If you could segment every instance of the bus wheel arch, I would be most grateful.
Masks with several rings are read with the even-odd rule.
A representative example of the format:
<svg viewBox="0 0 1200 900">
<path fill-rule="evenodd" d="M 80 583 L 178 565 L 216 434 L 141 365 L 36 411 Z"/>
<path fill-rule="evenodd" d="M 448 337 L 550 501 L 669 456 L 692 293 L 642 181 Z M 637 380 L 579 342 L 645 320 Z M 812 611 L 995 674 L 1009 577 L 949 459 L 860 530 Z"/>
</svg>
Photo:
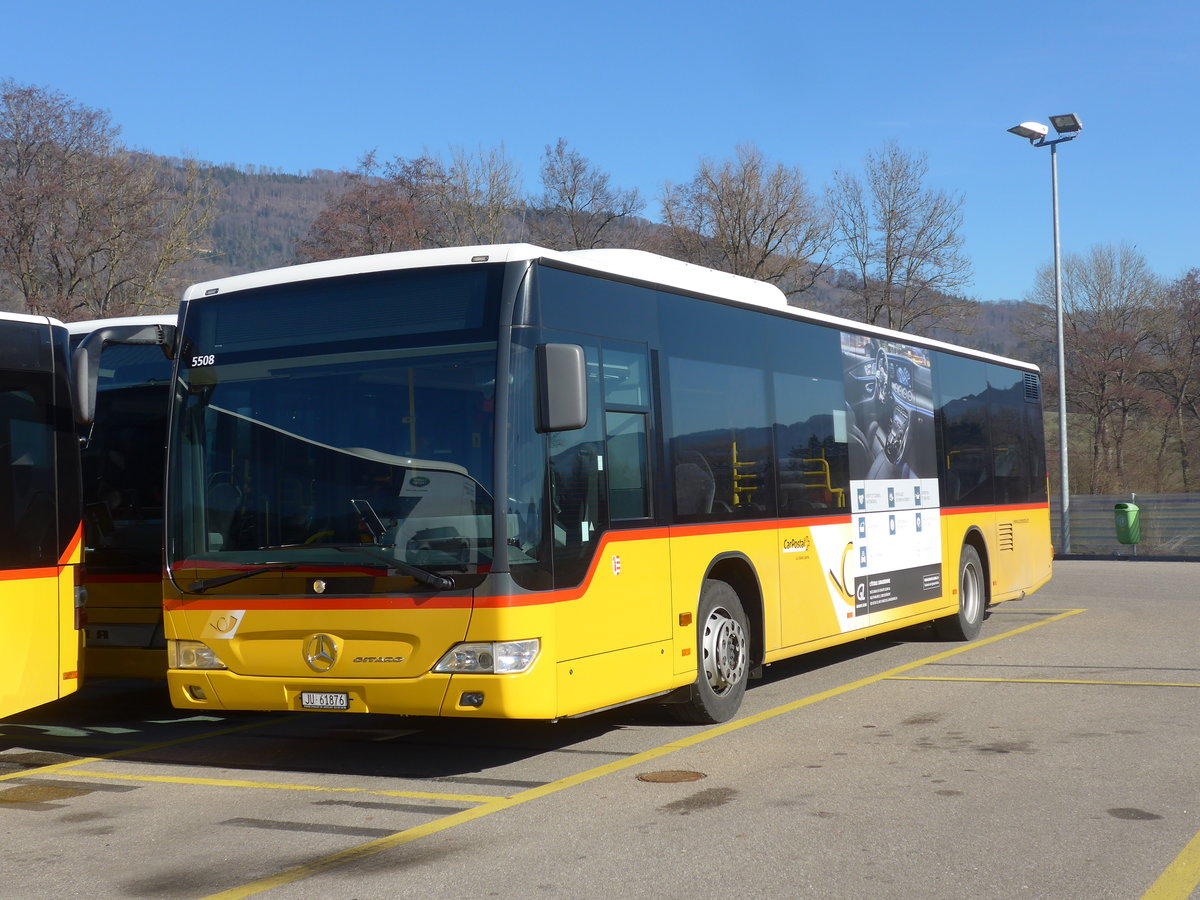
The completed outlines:
<svg viewBox="0 0 1200 900">
<path fill-rule="evenodd" d="M 716 579 L 728 583 L 736 593 L 748 621 L 750 644 L 750 660 L 752 667 L 761 666 L 765 655 L 765 631 L 764 627 L 763 594 L 757 572 L 748 558 L 741 553 L 730 553 L 718 557 L 711 562 L 704 580 Z"/>
<path fill-rule="evenodd" d="M 697 602 L 696 622 L 697 636 L 697 677 L 684 700 L 669 707 L 677 719 L 694 724 L 715 724 L 732 718 L 740 707 L 751 673 L 761 659 L 762 635 L 762 600 L 757 578 L 748 560 L 737 554 L 714 561 L 702 583 Z"/>
<path fill-rule="evenodd" d="M 990 573 L 987 560 L 986 544 L 980 532 L 974 528 L 966 534 L 959 555 L 955 585 L 959 608 L 956 614 L 933 621 L 935 635 L 944 640 L 965 641 L 974 640 L 979 634 L 990 601 Z"/>
</svg>

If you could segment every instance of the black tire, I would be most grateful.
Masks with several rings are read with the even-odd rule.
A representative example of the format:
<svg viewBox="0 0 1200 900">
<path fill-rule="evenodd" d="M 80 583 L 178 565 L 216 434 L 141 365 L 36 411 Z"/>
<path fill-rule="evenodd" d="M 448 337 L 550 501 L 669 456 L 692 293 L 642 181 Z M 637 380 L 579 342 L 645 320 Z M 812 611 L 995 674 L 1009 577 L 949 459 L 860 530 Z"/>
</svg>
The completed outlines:
<svg viewBox="0 0 1200 900">
<path fill-rule="evenodd" d="M 933 621 L 934 631 L 939 639 L 951 641 L 972 641 L 979 635 L 987 607 L 988 594 L 983 565 L 975 548 L 970 545 L 964 545 L 960 557 L 958 584 L 959 594 L 959 609 L 957 614 Z"/>
<path fill-rule="evenodd" d="M 716 724 L 733 718 L 740 706 L 746 689 L 751 664 L 748 621 L 737 594 L 729 584 L 723 581 L 708 579 L 703 584 L 698 603 L 697 618 L 697 652 L 698 674 L 688 701 L 670 706 L 672 713 L 680 720 L 695 724 Z"/>
</svg>

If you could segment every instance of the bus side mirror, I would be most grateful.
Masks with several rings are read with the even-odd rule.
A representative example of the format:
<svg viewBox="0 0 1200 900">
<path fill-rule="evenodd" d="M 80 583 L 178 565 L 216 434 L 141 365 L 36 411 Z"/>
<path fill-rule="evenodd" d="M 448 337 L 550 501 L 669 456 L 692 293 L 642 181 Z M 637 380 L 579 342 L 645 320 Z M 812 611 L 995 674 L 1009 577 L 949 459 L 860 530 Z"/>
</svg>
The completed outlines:
<svg viewBox="0 0 1200 900">
<path fill-rule="evenodd" d="M 161 347 L 168 358 L 173 358 L 176 333 L 176 325 L 125 325 L 101 327 L 90 333 L 80 342 L 73 353 L 71 365 L 75 389 L 74 393 L 75 419 L 80 424 L 91 424 L 94 419 L 100 360 L 104 346 L 110 343 L 156 345 Z"/>
<path fill-rule="evenodd" d="M 537 429 L 540 433 L 576 430 L 586 426 L 588 417 L 585 357 L 583 347 L 574 344 L 548 343 L 536 347 L 536 370 L 538 405 L 538 418 Z"/>
</svg>

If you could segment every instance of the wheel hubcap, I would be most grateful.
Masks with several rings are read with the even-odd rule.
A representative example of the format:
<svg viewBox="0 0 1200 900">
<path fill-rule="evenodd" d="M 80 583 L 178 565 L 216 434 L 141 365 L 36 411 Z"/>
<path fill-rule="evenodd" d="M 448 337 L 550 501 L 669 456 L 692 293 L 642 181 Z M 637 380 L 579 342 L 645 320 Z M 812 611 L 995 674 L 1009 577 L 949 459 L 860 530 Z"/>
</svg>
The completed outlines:
<svg viewBox="0 0 1200 900">
<path fill-rule="evenodd" d="M 704 669 L 707 681 L 714 692 L 719 695 L 730 690 L 741 681 L 746 670 L 748 645 L 745 631 L 739 622 L 731 617 L 726 610 L 718 608 L 712 611 L 705 625 L 702 648 Z"/>
<path fill-rule="evenodd" d="M 967 565 L 964 569 L 962 576 L 961 593 L 963 614 L 969 621 L 973 621 L 978 617 L 982 594 L 980 584 L 979 573 L 973 565 Z"/>
</svg>

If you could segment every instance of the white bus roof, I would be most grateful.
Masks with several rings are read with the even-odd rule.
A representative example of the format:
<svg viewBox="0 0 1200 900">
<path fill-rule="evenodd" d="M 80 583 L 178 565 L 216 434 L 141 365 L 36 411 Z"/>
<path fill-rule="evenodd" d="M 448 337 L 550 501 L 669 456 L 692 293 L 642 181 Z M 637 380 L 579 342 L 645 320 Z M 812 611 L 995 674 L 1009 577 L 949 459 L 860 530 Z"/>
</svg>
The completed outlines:
<svg viewBox="0 0 1200 900">
<path fill-rule="evenodd" d="M 0 320 L 43 325 L 63 327 L 63 323 L 54 318 L 46 316 L 4 311 L 0 313 Z"/>
<path fill-rule="evenodd" d="M 407 251 L 310 263 L 229 277 L 193 285 L 184 293 L 184 300 L 191 300 L 215 293 L 352 274 L 414 268 L 489 262 L 511 262 L 527 260 L 557 261 L 567 265 L 746 303 L 781 309 L 787 307 L 786 296 L 773 285 L 638 250 L 590 250 L 558 252 L 528 244 L 505 244 Z"/>
<path fill-rule="evenodd" d="M 134 325 L 171 324 L 177 320 L 177 314 L 157 314 L 153 315 L 128 316 L 70 322 L 65 325 L 71 335 L 89 333 L 99 328 L 114 325 Z"/>
<path fill-rule="evenodd" d="M 494 262 L 545 261 L 679 291 L 705 295 L 737 304 L 771 310 L 844 330 L 850 330 L 901 343 L 964 354 L 1037 372 L 1036 365 L 915 335 L 886 329 L 789 305 L 786 295 L 775 285 L 689 263 L 645 251 L 625 249 L 555 251 L 525 243 L 405 251 L 316 262 L 260 271 L 194 284 L 183 293 L 184 302 L 241 290 L 333 277 L 403 269 Z"/>
</svg>

